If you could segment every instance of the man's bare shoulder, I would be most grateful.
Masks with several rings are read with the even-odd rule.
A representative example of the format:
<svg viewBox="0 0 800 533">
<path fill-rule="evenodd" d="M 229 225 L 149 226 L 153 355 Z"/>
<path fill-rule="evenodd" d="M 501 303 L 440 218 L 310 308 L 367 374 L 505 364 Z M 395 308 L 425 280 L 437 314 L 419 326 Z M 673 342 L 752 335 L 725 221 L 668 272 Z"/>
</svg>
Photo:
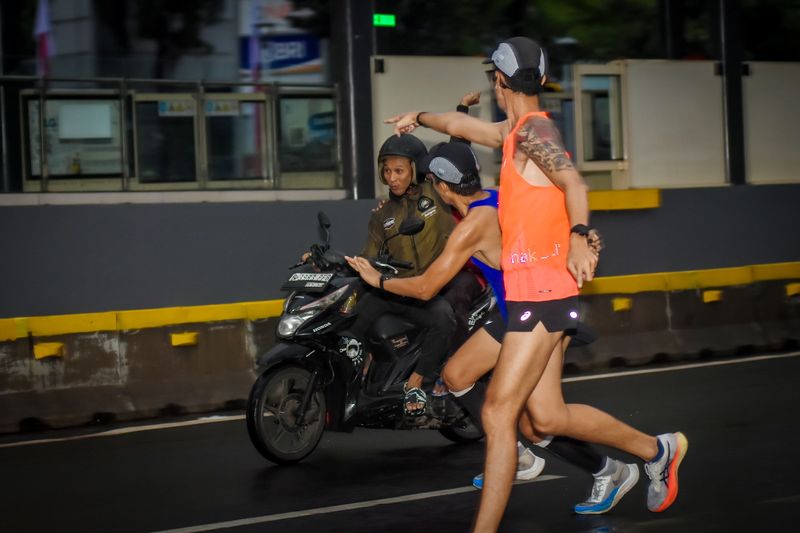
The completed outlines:
<svg viewBox="0 0 800 533">
<path fill-rule="evenodd" d="M 487 236 L 491 235 L 498 223 L 497 213 L 497 209 L 490 205 L 472 207 L 465 217 L 458 223 L 454 232 L 459 231 L 471 242 L 478 242 L 482 240 Z"/>
</svg>

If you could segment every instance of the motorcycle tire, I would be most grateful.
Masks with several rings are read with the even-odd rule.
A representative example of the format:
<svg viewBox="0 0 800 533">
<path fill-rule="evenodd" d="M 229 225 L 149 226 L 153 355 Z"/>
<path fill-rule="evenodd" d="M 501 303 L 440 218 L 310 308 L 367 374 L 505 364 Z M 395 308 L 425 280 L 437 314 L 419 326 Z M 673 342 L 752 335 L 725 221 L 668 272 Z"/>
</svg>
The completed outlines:
<svg viewBox="0 0 800 533">
<path fill-rule="evenodd" d="M 322 389 L 313 392 L 302 424 L 297 424 L 296 415 L 306 390 L 311 374 L 307 369 L 297 366 L 281 366 L 262 373 L 253 386 L 248 400 L 246 416 L 247 427 L 250 438 L 257 450 L 267 459 L 277 464 L 292 464 L 300 461 L 312 453 L 320 441 L 325 428 L 326 401 Z"/>
<path fill-rule="evenodd" d="M 452 442 L 457 443 L 467 443 L 479 441 L 484 437 L 484 434 L 480 428 L 470 421 L 467 421 L 464 425 L 454 426 L 449 426 L 439 429 L 440 434 Z"/>
</svg>

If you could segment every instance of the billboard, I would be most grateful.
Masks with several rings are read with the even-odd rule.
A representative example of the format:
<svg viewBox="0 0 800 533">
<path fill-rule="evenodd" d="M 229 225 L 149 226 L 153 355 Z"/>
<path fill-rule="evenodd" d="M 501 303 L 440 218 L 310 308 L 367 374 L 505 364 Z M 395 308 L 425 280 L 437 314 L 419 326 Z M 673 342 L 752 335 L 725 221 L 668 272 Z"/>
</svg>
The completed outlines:
<svg viewBox="0 0 800 533">
<path fill-rule="evenodd" d="M 325 43 L 317 37 L 295 26 L 295 21 L 314 16 L 314 12 L 308 8 L 296 9 L 294 3 L 281 0 L 250 0 L 241 2 L 239 40 L 241 79 L 285 83 L 302 83 L 323 84 L 328 83 L 324 66 L 327 60 Z"/>
</svg>

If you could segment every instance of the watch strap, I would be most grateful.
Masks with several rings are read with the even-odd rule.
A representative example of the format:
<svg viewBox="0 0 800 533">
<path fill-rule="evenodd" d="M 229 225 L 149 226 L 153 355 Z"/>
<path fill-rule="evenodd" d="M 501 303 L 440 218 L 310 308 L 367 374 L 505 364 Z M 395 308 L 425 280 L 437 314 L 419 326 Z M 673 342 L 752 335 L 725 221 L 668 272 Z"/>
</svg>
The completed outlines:
<svg viewBox="0 0 800 533">
<path fill-rule="evenodd" d="M 588 236 L 590 229 L 589 227 L 583 224 L 576 224 L 570 229 L 570 233 L 575 233 L 581 236 L 586 237 Z"/>
</svg>

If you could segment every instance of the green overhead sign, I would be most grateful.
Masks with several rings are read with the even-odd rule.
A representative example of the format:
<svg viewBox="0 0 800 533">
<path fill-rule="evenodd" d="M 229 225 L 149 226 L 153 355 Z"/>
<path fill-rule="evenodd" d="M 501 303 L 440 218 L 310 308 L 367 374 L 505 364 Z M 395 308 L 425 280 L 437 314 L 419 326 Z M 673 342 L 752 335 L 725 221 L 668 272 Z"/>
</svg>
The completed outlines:
<svg viewBox="0 0 800 533">
<path fill-rule="evenodd" d="M 373 16 L 373 25 L 376 27 L 396 27 L 396 18 L 394 14 L 381 14 L 375 13 Z"/>
</svg>

